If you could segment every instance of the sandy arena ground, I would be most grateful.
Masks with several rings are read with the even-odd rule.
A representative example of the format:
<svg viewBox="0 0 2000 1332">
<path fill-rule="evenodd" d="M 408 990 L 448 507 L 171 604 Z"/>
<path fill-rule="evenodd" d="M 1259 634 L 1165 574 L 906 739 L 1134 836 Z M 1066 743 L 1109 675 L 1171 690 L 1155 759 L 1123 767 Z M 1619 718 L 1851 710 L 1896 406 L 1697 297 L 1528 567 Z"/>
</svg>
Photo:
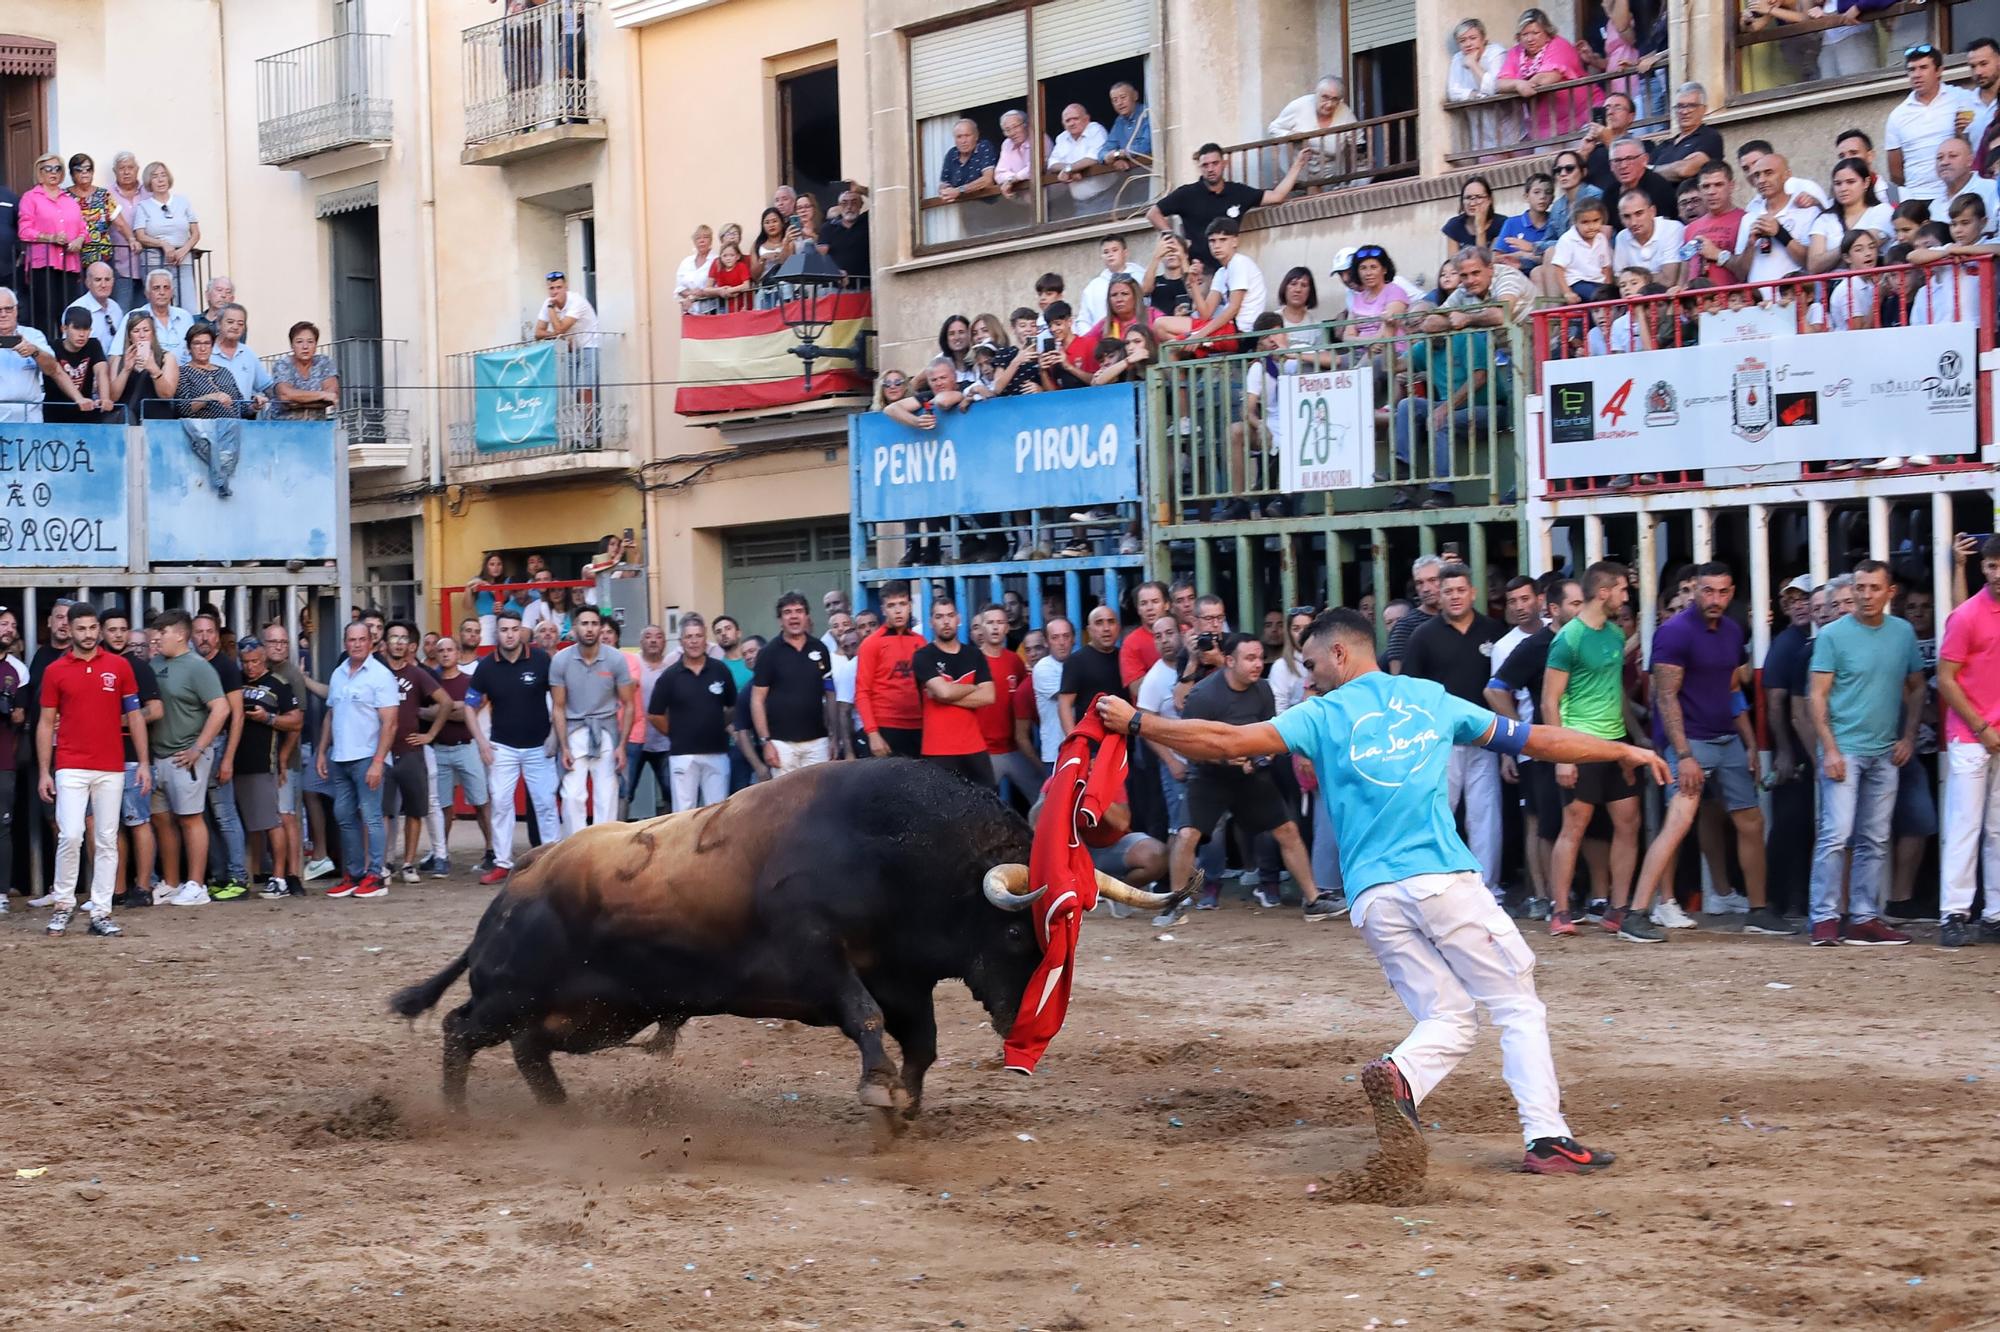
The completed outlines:
<svg viewBox="0 0 2000 1332">
<path fill-rule="evenodd" d="M 1363 1162 L 1373 1142 L 1357 1067 L 1401 1037 L 1407 1020 L 1352 928 L 1234 906 L 1158 936 L 1141 921 L 1088 920 L 1071 1021 L 1031 1083 L 999 1071 L 996 1040 L 962 987 L 940 988 L 941 1063 L 931 1076 L 925 1120 L 892 1151 L 877 1155 L 855 1095 L 855 1054 L 838 1033 L 724 1018 L 691 1023 L 670 1062 L 630 1049 L 556 1061 L 576 1100 L 564 1114 L 537 1109 L 502 1046 L 475 1060 L 469 1121 L 440 1112 L 436 1015 L 412 1028 L 385 1015 L 388 993 L 433 971 L 466 941 L 489 893 L 460 876 L 372 902 L 243 903 L 128 913 L 126 939 L 42 938 L 40 911 L 0 921 L 0 1000 L 9 1016 L 0 1109 L 0 1328 L 303 1329 L 1422 1329 L 1938 1329 L 1994 1326 L 2000 1247 L 2000 948 L 1821 949 L 1707 931 L 1646 949 L 1603 937 L 1536 943 L 1570 1115 L 1579 1136 L 1623 1156 L 1606 1176 L 1548 1181 L 1510 1172 L 1521 1149 L 1493 1034 L 1423 1108 L 1433 1157 L 1426 1197 L 1402 1207 L 1333 1202 L 1333 1178 Z"/>
</svg>

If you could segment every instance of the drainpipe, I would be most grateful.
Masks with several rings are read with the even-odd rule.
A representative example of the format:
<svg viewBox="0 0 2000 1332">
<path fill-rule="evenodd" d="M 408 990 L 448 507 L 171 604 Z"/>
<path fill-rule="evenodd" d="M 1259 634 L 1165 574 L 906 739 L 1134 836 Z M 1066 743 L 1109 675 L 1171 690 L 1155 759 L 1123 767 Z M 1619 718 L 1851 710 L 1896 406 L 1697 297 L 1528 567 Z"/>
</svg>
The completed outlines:
<svg viewBox="0 0 2000 1332">
<path fill-rule="evenodd" d="M 415 113 L 419 184 L 419 211 L 421 328 L 425 351 L 424 361 L 428 387 L 426 414 L 428 429 L 430 486 L 435 491 L 443 486 L 444 471 L 443 354 L 439 343 L 440 331 L 438 287 L 435 153 L 433 139 L 434 110 L 432 88 L 431 0 L 418 0 L 415 7 L 416 97 Z"/>
<path fill-rule="evenodd" d="M 223 160 L 223 227 L 225 238 L 233 240 L 233 203 L 235 190 L 229 187 L 230 164 L 233 160 L 230 151 L 230 127 L 234 121 L 229 112 L 229 81 L 226 74 L 217 81 L 224 151 Z M 226 32 L 226 7 L 221 0 L 215 0 L 217 47 L 220 69 L 226 71 L 229 66 Z M 226 258 L 220 264 L 212 252 L 209 271 L 210 278 L 219 273 L 227 273 Z M 253 60 L 250 64 L 254 81 L 257 68 Z"/>
</svg>

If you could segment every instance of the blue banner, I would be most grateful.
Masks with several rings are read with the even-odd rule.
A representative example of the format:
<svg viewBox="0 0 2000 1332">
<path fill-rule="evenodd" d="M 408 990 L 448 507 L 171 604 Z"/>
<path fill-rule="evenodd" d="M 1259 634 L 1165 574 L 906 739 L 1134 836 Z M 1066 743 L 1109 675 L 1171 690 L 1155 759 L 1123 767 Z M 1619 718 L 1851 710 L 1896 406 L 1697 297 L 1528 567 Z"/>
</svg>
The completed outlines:
<svg viewBox="0 0 2000 1332">
<path fill-rule="evenodd" d="M 1139 443 L 1141 438 L 1139 386 L 1119 384 L 978 401 L 965 411 L 940 411 L 931 430 L 909 426 L 878 412 L 852 417 L 851 462 L 857 473 L 857 514 L 865 522 L 1050 508 L 1075 508 L 1139 500 Z"/>
<path fill-rule="evenodd" d="M 126 429 L 121 425 L 21 425 L 0 426 L 0 566 L 39 568 L 125 568 L 129 562 L 129 527 Z"/>
<path fill-rule="evenodd" d="M 345 464 L 333 421 L 262 421 L 232 420 L 155 420 L 146 422 L 146 559 L 155 563 L 210 563 L 223 561 L 335 559 L 346 524 L 335 503 L 335 467 Z"/>
<path fill-rule="evenodd" d="M 543 341 L 520 347 L 479 353 L 475 357 L 475 444 L 478 452 L 499 452 L 557 444 L 558 375 L 554 341 Z"/>
</svg>

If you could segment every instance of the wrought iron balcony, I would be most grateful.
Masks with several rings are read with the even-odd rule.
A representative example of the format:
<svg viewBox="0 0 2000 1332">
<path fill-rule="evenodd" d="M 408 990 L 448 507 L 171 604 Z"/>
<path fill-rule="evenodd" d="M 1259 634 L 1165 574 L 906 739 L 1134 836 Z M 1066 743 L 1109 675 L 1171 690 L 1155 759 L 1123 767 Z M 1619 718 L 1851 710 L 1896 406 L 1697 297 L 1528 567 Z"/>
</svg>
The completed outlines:
<svg viewBox="0 0 2000 1332">
<path fill-rule="evenodd" d="M 579 340 L 529 341 L 451 355 L 447 362 L 446 416 L 451 467 L 474 467 L 526 459 L 626 451 L 631 391 L 614 371 L 623 351 L 623 335 L 598 332 Z"/>
<path fill-rule="evenodd" d="M 339 432 L 346 445 L 350 472 L 402 469 L 412 460 L 414 442 L 403 361 L 406 344 L 402 340 L 350 338 L 320 344 L 319 353 L 331 357 L 339 384 L 337 408 L 303 408 L 303 413 L 329 416 L 339 423 Z M 282 353 L 264 358 L 266 368 L 275 376 L 281 375 L 289 354 Z"/>
<path fill-rule="evenodd" d="M 466 30 L 463 35 L 463 94 L 465 101 L 467 155 L 476 160 L 496 160 L 496 154 L 479 150 L 501 147 L 508 138 L 569 127 L 602 126 L 602 109 L 591 63 L 596 57 L 601 12 L 597 0 L 545 0 L 524 10 Z"/>
<path fill-rule="evenodd" d="M 348 33 L 258 60 L 258 107 L 259 159 L 265 165 L 282 165 L 341 148 L 389 143 L 393 133 L 393 104 L 387 95 L 386 62 L 388 37 L 378 34 Z"/>
</svg>

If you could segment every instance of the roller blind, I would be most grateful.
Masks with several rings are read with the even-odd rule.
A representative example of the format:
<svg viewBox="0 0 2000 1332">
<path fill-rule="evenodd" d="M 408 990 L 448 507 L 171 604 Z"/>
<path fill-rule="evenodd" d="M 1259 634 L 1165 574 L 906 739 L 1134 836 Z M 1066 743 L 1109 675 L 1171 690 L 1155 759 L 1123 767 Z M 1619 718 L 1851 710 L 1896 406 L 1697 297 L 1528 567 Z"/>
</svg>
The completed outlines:
<svg viewBox="0 0 2000 1332">
<path fill-rule="evenodd" d="M 909 44 L 914 118 L 921 120 L 999 101 L 1025 101 L 1028 91 L 1025 12 L 1012 11 L 968 24 L 912 37 Z"/>
<path fill-rule="evenodd" d="M 1415 6 L 1408 0 L 1348 0 L 1348 47 L 1352 54 L 1415 39 Z"/>
<path fill-rule="evenodd" d="M 1154 46 L 1154 0 L 1054 0 L 1033 9 L 1034 72 L 1038 81 L 1130 57 L 1150 55 Z"/>
</svg>

